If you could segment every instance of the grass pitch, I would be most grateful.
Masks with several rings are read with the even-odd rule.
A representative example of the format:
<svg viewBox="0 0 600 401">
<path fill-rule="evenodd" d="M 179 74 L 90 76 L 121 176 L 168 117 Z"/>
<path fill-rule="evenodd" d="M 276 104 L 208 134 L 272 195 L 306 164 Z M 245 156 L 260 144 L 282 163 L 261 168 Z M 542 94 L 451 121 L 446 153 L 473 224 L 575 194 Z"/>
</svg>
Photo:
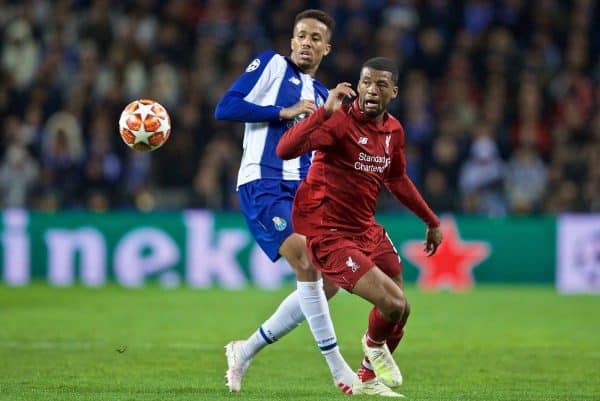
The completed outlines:
<svg viewBox="0 0 600 401">
<path fill-rule="evenodd" d="M 0 400 L 161 400 L 330 400 L 347 398 L 333 386 L 325 362 L 319 354 L 305 323 L 274 346 L 269 346 L 255 358 L 247 374 L 241 394 L 229 394 L 224 384 L 225 361 L 222 346 L 230 340 L 248 336 L 290 290 L 267 292 L 252 289 L 239 291 L 144 288 L 137 290 L 109 287 L 99 289 L 75 288 L 57 289 L 37 284 L 17 289 L 0 286 Z M 401 391 L 411 400 L 600 400 L 600 296 L 558 296 L 551 287 L 527 287 L 481 286 L 466 294 L 443 293 L 425 294 L 410 286 L 407 291 L 413 309 L 405 337 L 395 355 L 406 379 Z M 364 332 L 369 305 L 356 297 L 341 292 L 331 303 L 339 343 L 347 360 L 355 367 L 361 359 L 360 336 Z"/>
</svg>

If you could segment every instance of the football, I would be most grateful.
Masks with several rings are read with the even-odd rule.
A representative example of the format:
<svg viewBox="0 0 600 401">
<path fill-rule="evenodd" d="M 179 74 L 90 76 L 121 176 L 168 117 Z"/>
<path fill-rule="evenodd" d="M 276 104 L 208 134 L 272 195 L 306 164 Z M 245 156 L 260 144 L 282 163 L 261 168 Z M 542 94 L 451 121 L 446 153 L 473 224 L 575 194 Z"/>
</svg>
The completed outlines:
<svg viewBox="0 0 600 401">
<path fill-rule="evenodd" d="M 119 133 L 124 142 L 130 147 L 139 151 L 152 151 L 158 149 L 166 142 L 170 135 L 171 129 L 170 118 L 165 108 L 156 101 L 148 99 L 140 99 L 131 102 L 125 107 L 120 116 L 119 123 Z"/>
</svg>

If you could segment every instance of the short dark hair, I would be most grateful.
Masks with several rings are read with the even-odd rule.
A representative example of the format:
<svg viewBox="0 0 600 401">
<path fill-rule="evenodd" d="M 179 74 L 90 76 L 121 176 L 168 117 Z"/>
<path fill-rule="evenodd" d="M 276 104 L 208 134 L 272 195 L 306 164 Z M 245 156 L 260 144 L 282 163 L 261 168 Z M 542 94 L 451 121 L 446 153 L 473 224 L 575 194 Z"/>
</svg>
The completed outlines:
<svg viewBox="0 0 600 401">
<path fill-rule="evenodd" d="M 328 29 L 330 36 L 330 38 L 333 33 L 335 28 L 335 21 L 330 15 L 325 12 L 321 10 L 315 9 L 308 9 L 301 12 L 296 15 L 294 23 L 294 28 L 300 20 L 305 19 L 312 18 L 310 19 L 315 19 L 323 23 Z"/>
<path fill-rule="evenodd" d="M 362 68 L 366 67 L 381 71 L 386 71 L 391 73 L 393 82 L 397 83 L 398 79 L 399 71 L 397 66 L 395 62 L 388 58 L 384 57 L 375 57 L 368 60 L 363 64 Z"/>
</svg>

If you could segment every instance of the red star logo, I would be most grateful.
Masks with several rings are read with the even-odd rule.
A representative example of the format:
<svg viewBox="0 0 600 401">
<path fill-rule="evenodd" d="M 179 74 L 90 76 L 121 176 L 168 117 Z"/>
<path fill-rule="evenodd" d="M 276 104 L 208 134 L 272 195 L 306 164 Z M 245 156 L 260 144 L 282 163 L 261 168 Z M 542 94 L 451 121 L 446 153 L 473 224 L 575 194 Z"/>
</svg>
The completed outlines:
<svg viewBox="0 0 600 401">
<path fill-rule="evenodd" d="M 433 290 L 443 288 L 450 288 L 456 290 L 468 290 L 474 282 L 471 270 L 489 256 L 490 250 L 488 243 L 480 241 L 463 241 L 460 237 L 455 221 L 451 218 L 442 218 L 441 223 L 441 228 L 443 235 L 443 241 L 434 256 L 428 257 L 423 250 L 424 246 L 422 241 L 407 241 L 402 248 L 404 256 L 420 269 L 418 283 L 421 288 L 427 290 Z"/>
</svg>

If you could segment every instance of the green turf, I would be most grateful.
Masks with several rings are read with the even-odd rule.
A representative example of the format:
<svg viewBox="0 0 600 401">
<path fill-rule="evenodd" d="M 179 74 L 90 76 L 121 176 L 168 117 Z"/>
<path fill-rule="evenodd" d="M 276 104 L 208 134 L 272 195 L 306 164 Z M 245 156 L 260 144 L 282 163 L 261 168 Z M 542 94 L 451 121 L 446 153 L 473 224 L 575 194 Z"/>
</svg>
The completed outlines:
<svg viewBox="0 0 600 401">
<path fill-rule="evenodd" d="M 275 345 L 264 350 L 252 363 L 240 394 L 229 394 L 224 385 L 223 373 L 225 368 L 223 345 L 229 340 L 249 335 L 287 292 L 201 290 L 149 288 L 130 290 L 114 287 L 95 289 L 75 288 L 53 289 L 40 284 L 14 290 L 0 285 L 0 400 L 239 400 L 313 400 L 348 399 L 332 385 L 325 363 L 319 354 L 305 324 Z M 413 400 L 600 400 L 600 296 L 558 296 L 551 287 L 491 287 L 479 287 L 468 294 L 438 293 L 428 295 L 410 287 L 407 291 L 413 310 L 405 338 L 395 355 L 406 379 L 401 391 Z M 356 366 L 361 356 L 359 339 L 365 328 L 368 305 L 357 297 L 342 293 L 332 301 L 331 307 L 342 351 L 351 365 Z M 119 347 L 126 347 L 125 353 L 116 352 Z"/>
</svg>

